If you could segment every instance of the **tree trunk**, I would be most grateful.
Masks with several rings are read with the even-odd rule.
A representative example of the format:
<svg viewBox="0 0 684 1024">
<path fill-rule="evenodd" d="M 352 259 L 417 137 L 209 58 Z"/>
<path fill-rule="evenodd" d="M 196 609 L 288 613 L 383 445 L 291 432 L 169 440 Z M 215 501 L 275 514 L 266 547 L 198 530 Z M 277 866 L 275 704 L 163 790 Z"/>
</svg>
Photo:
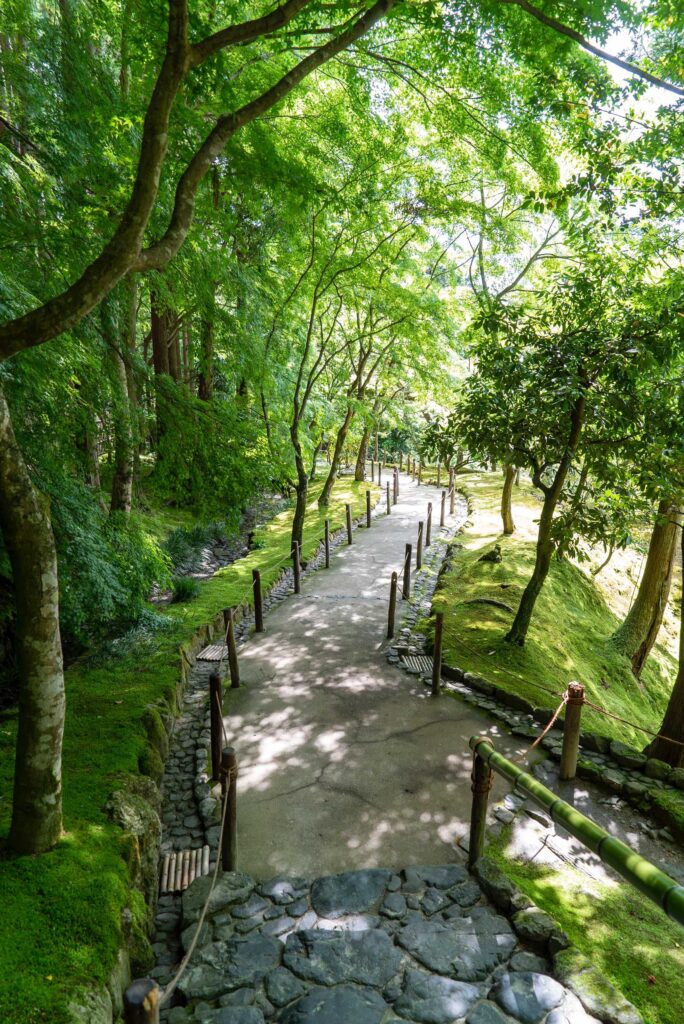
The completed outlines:
<svg viewBox="0 0 684 1024">
<path fill-rule="evenodd" d="M 678 531 L 682 522 L 682 510 L 674 499 L 668 498 L 660 501 L 650 540 L 646 562 L 635 600 L 624 621 L 613 634 L 612 641 L 619 650 L 630 658 L 634 674 L 639 677 L 659 632 L 669 595 L 673 571 L 674 556 Z"/>
<path fill-rule="evenodd" d="M 572 410 L 567 445 L 558 466 L 552 484 L 548 486 L 543 485 L 539 471 L 535 471 L 533 479 L 536 486 L 543 490 L 544 497 L 537 539 L 535 564 L 532 576 L 524 591 L 511 628 L 505 637 L 506 641 L 523 646 L 526 638 L 534 606 L 547 576 L 554 548 L 551 533 L 553 519 L 574 455 L 581 432 L 585 413 L 585 396 L 583 391 L 577 398 Z"/>
<path fill-rule="evenodd" d="M 57 558 L 46 500 L 35 490 L 13 432 L 9 408 L 0 390 L 0 527 L 11 563 L 16 601 L 18 662 L 20 683 L 19 720 L 16 750 L 12 818 L 9 842 L 14 852 L 34 854 L 50 849 L 60 838 L 62 827 L 62 743 L 65 709 L 65 699 L 59 619 Z"/>
<path fill-rule="evenodd" d="M 314 481 L 316 477 L 317 462 L 318 456 L 321 450 L 323 443 L 321 439 L 316 446 L 313 453 L 312 460 L 311 469 L 309 475 L 309 481 L 310 483 Z"/>
<path fill-rule="evenodd" d="M 365 464 L 367 456 L 367 451 L 370 438 L 370 427 L 366 427 L 362 436 L 358 453 L 355 470 L 355 480 L 361 482 L 366 480 L 366 471 Z"/>
<path fill-rule="evenodd" d="M 328 507 L 332 491 L 339 467 L 343 449 L 349 428 L 353 419 L 354 411 L 351 405 L 348 405 L 345 416 L 345 418 L 338 431 L 329 471 L 324 486 L 318 499 L 318 504 L 319 508 Z"/>
<path fill-rule="evenodd" d="M 679 658 L 678 672 L 665 714 L 659 732 L 664 737 L 684 743 L 684 587 L 683 589 L 680 616 Z M 651 742 L 646 751 L 650 757 L 658 758 L 675 767 L 684 767 L 684 746 L 669 742 L 662 738 L 656 738 Z M 682 563 L 684 566 L 684 529 L 680 528 L 680 536 L 682 555 Z"/>
<path fill-rule="evenodd" d="M 515 527 L 512 515 L 511 496 L 513 484 L 516 473 L 515 467 L 506 462 L 504 469 L 504 480 L 501 503 L 501 513 L 503 524 L 503 531 L 504 535 L 510 535 L 514 533 Z"/>
<path fill-rule="evenodd" d="M 166 332 L 166 321 L 162 311 L 160 310 L 156 294 L 152 291 L 150 295 L 151 309 L 151 329 L 153 360 L 155 374 L 169 374 L 169 357 L 168 338 Z"/>
<path fill-rule="evenodd" d="M 213 396 L 213 371 L 214 349 L 213 309 L 202 321 L 201 330 L 201 343 L 200 366 L 198 389 L 198 397 L 204 401 L 210 401 Z"/>
<path fill-rule="evenodd" d="M 291 430 L 291 437 L 295 454 L 295 461 L 297 473 L 296 496 L 296 501 L 291 534 L 291 547 L 297 541 L 301 553 L 303 545 L 303 531 L 306 511 L 308 492 L 308 476 L 296 428 Z"/>
<path fill-rule="evenodd" d="M 134 278 L 125 282 L 124 330 L 122 340 L 128 357 L 124 360 L 115 345 L 111 348 L 114 364 L 115 384 L 118 390 L 118 406 L 114 424 L 115 446 L 115 461 L 111 495 L 110 511 L 129 514 L 132 508 L 133 486 L 139 431 L 138 426 L 137 387 L 130 357 L 135 348 L 137 288 Z"/>
</svg>

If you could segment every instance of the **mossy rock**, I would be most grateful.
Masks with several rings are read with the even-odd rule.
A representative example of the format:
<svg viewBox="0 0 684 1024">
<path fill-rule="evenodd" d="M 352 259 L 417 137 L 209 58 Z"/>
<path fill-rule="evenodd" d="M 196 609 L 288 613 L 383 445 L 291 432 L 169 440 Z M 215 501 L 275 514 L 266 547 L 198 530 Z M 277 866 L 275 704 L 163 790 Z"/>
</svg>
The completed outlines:
<svg viewBox="0 0 684 1024">
<path fill-rule="evenodd" d="M 144 775 L 148 776 L 157 783 L 161 781 L 164 770 L 164 764 L 160 755 L 156 749 L 149 744 L 146 744 L 145 748 L 138 758 L 138 767 L 140 772 Z"/>
<path fill-rule="evenodd" d="M 149 742 L 157 750 L 163 762 L 167 759 L 169 752 L 169 735 L 160 710 L 157 706 L 149 705 L 145 710 L 142 717 L 143 724 Z"/>
<path fill-rule="evenodd" d="M 554 972 L 557 978 L 577 996 L 587 1012 L 610 1024 L 643 1024 L 643 1019 L 635 1008 L 591 962 L 573 946 L 557 953 L 554 958 Z"/>
<path fill-rule="evenodd" d="M 161 822 L 155 808 L 142 796 L 129 790 L 118 790 L 111 795 L 107 805 L 107 811 L 112 821 L 121 827 L 124 834 L 122 846 L 132 884 L 141 892 L 151 907 L 155 905 L 158 880 L 158 867 L 161 838 Z"/>
<path fill-rule="evenodd" d="M 669 826 L 678 839 L 684 840 L 684 794 L 665 788 L 653 790 L 651 794 L 651 800 L 652 808 L 660 821 Z"/>
</svg>

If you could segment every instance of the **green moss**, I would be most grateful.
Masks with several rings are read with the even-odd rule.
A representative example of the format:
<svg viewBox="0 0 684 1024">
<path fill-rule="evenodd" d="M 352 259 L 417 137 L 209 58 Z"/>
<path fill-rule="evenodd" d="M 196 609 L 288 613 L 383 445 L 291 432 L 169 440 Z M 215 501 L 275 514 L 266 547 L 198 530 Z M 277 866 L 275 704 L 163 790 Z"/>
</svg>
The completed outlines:
<svg viewBox="0 0 684 1024">
<path fill-rule="evenodd" d="M 107 980 L 121 942 L 123 909 L 132 908 L 139 933 L 134 942 L 142 962 L 148 954 L 142 916 L 135 910 L 137 894 L 131 891 L 125 854 L 132 856 L 119 828 L 108 822 L 104 808 L 109 795 L 124 776 L 138 773 L 139 766 L 154 778 L 161 772 L 161 757 L 150 741 L 150 732 L 160 739 L 156 710 L 161 700 L 172 708 L 180 671 L 179 647 L 226 607 L 250 600 L 252 568 L 260 568 L 264 587 L 271 585 L 289 559 L 290 511 L 282 513 L 255 534 L 260 547 L 202 584 L 197 601 L 165 610 L 169 628 L 127 647 L 121 656 L 75 664 L 66 674 L 67 708 L 63 756 L 65 837 L 53 851 L 39 858 L 0 856 L 0 1014 L 2 1024 L 66 1024 L 68 1004 L 78 987 Z M 302 556 L 309 559 L 322 536 L 326 514 L 334 531 L 345 524 L 345 502 L 352 501 L 354 517 L 364 514 L 366 484 L 339 481 L 327 513 L 320 513 L 314 500 L 309 507 Z M 8 712 L 0 720 L 0 848 L 9 828 L 17 712 Z M 187 516 L 173 512 L 174 526 L 187 525 Z M 159 536 L 170 526 L 167 516 Z"/>
<path fill-rule="evenodd" d="M 684 931 L 644 896 L 625 883 L 602 883 L 569 865 L 558 869 L 520 861 L 507 854 L 509 827 L 487 849 L 487 855 L 496 861 L 510 878 L 543 910 L 555 918 L 577 948 L 641 1013 L 646 1024 L 672 1024 L 673 1007 L 680 1004 L 680 985 L 684 964 Z M 591 984 L 595 977 L 593 973 L 583 976 L 586 983 Z"/>
<path fill-rule="evenodd" d="M 656 789 L 651 792 L 651 803 L 653 808 L 662 810 L 665 814 L 668 825 L 680 840 L 684 840 L 684 794 L 670 789 Z"/>
<path fill-rule="evenodd" d="M 458 485 L 467 491 L 473 503 L 473 525 L 462 535 L 463 549 L 456 552 L 450 569 L 443 574 L 434 604 L 445 612 L 444 645 L 446 663 L 480 674 L 497 685 L 528 700 L 536 707 L 555 708 L 559 700 L 554 694 L 563 691 L 570 680 L 576 679 L 584 684 L 589 699 L 628 721 L 655 731 L 661 721 L 674 678 L 675 664 L 668 652 L 656 646 L 639 683 L 635 680 L 628 660 L 608 641 L 618 622 L 591 577 L 570 561 L 555 560 L 536 604 L 527 640 L 523 649 L 503 641 L 512 620 L 511 613 L 500 607 L 481 600 L 503 602 L 515 609 L 532 572 L 535 555 L 534 542 L 517 536 L 503 537 L 498 513 L 501 491 L 501 474 L 471 473 L 458 476 Z M 646 736 L 637 730 L 585 708 L 582 728 L 643 747 Z M 514 491 L 514 513 L 539 515 L 539 499 L 532 488 L 523 486 Z M 502 548 L 502 561 L 496 564 L 478 559 L 497 542 Z"/>
</svg>

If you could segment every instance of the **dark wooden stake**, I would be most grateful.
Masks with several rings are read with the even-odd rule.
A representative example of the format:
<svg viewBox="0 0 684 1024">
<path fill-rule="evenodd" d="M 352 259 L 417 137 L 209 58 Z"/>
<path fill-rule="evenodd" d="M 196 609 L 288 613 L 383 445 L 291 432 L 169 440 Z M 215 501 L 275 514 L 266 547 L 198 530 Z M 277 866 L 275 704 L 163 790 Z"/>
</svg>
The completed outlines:
<svg viewBox="0 0 684 1024">
<path fill-rule="evenodd" d="M 437 464 L 437 479 L 436 486 L 439 488 L 441 485 L 441 464 L 439 461 Z"/>
<path fill-rule="evenodd" d="M 326 519 L 324 523 L 324 536 L 325 558 L 325 567 L 329 569 L 330 563 L 330 528 L 329 519 Z"/>
<path fill-rule="evenodd" d="M 453 517 L 455 510 L 455 487 L 452 485 L 450 492 L 450 503 L 449 514 Z"/>
<path fill-rule="evenodd" d="M 228 613 L 227 643 L 228 651 L 229 667 L 231 682 L 231 688 L 238 688 L 240 684 L 239 671 L 235 638 L 234 613 L 234 608 L 229 608 Z"/>
<path fill-rule="evenodd" d="M 445 527 L 445 519 L 446 497 L 446 491 L 442 491 L 441 499 L 440 512 L 440 527 Z"/>
<path fill-rule="evenodd" d="M 432 696 L 439 696 L 441 683 L 442 655 L 443 621 L 444 616 L 442 612 L 436 612 L 433 660 L 432 683 Z"/>
<path fill-rule="evenodd" d="M 423 536 L 424 525 L 423 521 L 419 521 L 418 526 L 418 533 L 416 549 L 416 570 L 419 571 L 422 567 L 422 558 Z"/>
<path fill-rule="evenodd" d="M 393 504 L 397 505 L 399 489 L 398 476 L 398 471 L 395 470 L 393 476 Z"/>
<path fill-rule="evenodd" d="M 397 588 L 398 580 L 396 571 L 392 573 L 391 579 L 388 618 L 387 638 L 390 639 L 394 637 Z"/>
<path fill-rule="evenodd" d="M 419 462 L 418 467 L 418 484 L 422 483 L 422 475 L 423 467 L 422 462 Z"/>
<path fill-rule="evenodd" d="M 255 618 L 255 632 L 264 632 L 262 595 L 260 574 L 259 570 L 255 569 L 252 571 Z"/>
<path fill-rule="evenodd" d="M 411 577 L 412 544 L 408 543 L 405 548 L 405 556 L 403 572 L 402 598 L 406 600 L 410 599 Z"/>
<path fill-rule="evenodd" d="M 425 541 L 425 547 L 428 548 L 431 543 L 432 512 L 432 504 L 430 501 L 427 506 L 426 530 Z"/>
<path fill-rule="evenodd" d="M 386 483 L 386 489 L 387 511 L 388 516 L 391 512 L 390 484 L 388 480 Z"/>
<path fill-rule="evenodd" d="M 582 707 L 584 700 L 584 687 L 576 682 L 569 682 L 568 687 L 568 699 L 565 710 L 562 748 L 559 772 L 559 779 L 563 781 L 575 778 L 579 744 Z"/>
<path fill-rule="evenodd" d="M 492 772 L 486 762 L 475 753 L 473 760 L 473 767 L 471 777 L 472 798 L 468 863 L 471 868 L 478 859 L 483 855 L 485 838 L 488 798 L 492 782 Z"/>
<path fill-rule="evenodd" d="M 403 452 L 399 452 L 399 471 L 403 470 Z"/>
<path fill-rule="evenodd" d="M 125 991 L 123 1000 L 124 1018 L 125 1024 L 159 1024 L 159 1012 L 160 990 L 157 982 L 148 978 L 134 980 Z"/>
<path fill-rule="evenodd" d="M 375 465 L 374 460 L 371 460 L 371 482 L 374 482 L 375 476 Z"/>
<path fill-rule="evenodd" d="M 366 490 L 366 525 L 369 530 L 371 526 L 371 494 L 370 490 Z"/>
<path fill-rule="evenodd" d="M 381 483 L 381 473 L 382 465 L 380 461 L 378 461 L 378 485 L 382 484 Z"/>
<path fill-rule="evenodd" d="M 348 545 L 351 545 L 353 540 L 352 535 L 352 521 L 351 506 L 348 502 L 346 505 L 346 523 L 347 531 Z"/>
<path fill-rule="evenodd" d="M 209 678 L 210 702 L 211 761 L 212 767 L 212 779 L 218 782 L 220 775 L 220 769 L 221 751 L 223 742 L 222 727 L 222 691 L 221 678 L 218 672 L 212 672 Z"/>
<path fill-rule="evenodd" d="M 237 867 L 237 808 L 236 799 L 237 761 L 234 747 L 223 747 L 221 758 L 221 787 L 223 799 L 228 792 L 228 804 L 225 817 L 221 848 L 221 855 L 222 867 L 224 871 L 235 871 Z"/>
<path fill-rule="evenodd" d="M 294 594 L 300 594 L 301 590 L 300 563 L 300 551 L 299 544 L 296 540 L 293 544 L 292 553 L 294 581 Z"/>
</svg>

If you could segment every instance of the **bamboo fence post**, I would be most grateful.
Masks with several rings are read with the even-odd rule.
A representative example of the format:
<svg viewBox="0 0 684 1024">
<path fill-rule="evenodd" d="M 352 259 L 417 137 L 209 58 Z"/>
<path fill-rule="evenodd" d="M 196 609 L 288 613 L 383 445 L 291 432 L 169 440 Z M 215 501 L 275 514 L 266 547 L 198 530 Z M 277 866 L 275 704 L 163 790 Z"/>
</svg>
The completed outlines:
<svg viewBox="0 0 684 1024">
<path fill-rule="evenodd" d="M 391 512 L 390 484 L 388 480 L 386 483 L 386 491 L 387 511 L 388 516 Z"/>
<path fill-rule="evenodd" d="M 375 464 L 373 459 L 371 459 L 371 482 L 374 482 L 375 476 Z"/>
<path fill-rule="evenodd" d="M 237 761 L 234 747 L 227 746 L 223 748 L 221 758 L 221 787 L 223 800 L 227 795 L 228 804 L 225 817 L 221 848 L 222 871 L 235 871 L 237 867 L 237 816 L 236 795 Z"/>
<path fill-rule="evenodd" d="M 390 595 L 389 602 L 388 617 L 387 638 L 392 639 L 394 635 L 397 592 L 397 586 L 398 580 L 396 571 L 394 571 L 391 576 Z"/>
<path fill-rule="evenodd" d="M 446 496 L 446 491 L 443 490 L 441 495 L 440 514 L 440 527 L 445 527 L 445 518 Z"/>
<path fill-rule="evenodd" d="M 366 490 L 366 525 L 369 530 L 371 526 L 371 494 L 370 490 Z"/>
<path fill-rule="evenodd" d="M 260 572 L 257 568 L 252 571 L 255 618 L 255 632 L 264 632 L 262 594 Z"/>
<path fill-rule="evenodd" d="M 405 547 L 405 556 L 403 572 L 402 598 L 406 600 L 410 599 L 411 577 L 412 544 L 408 543 Z"/>
<path fill-rule="evenodd" d="M 325 519 L 324 526 L 324 538 L 325 560 L 325 567 L 329 569 L 330 563 L 330 526 L 329 519 Z"/>
<path fill-rule="evenodd" d="M 134 980 L 125 991 L 123 1000 L 124 1020 L 125 1024 L 159 1024 L 159 1013 L 160 991 L 157 981 L 147 978 Z"/>
<path fill-rule="evenodd" d="M 212 775 L 213 781 L 218 781 L 220 776 L 220 766 L 222 742 L 222 691 L 221 678 L 218 672 L 211 672 L 209 679 L 210 703 L 210 732 Z"/>
<path fill-rule="evenodd" d="M 393 474 L 393 504 L 396 505 L 398 500 L 398 472 L 395 470 Z"/>
<path fill-rule="evenodd" d="M 433 658 L 432 685 L 432 696 L 439 696 L 441 683 L 442 655 L 443 627 L 443 621 L 444 617 L 442 612 L 437 612 L 435 622 L 435 632 Z"/>
<path fill-rule="evenodd" d="M 418 532 L 416 550 L 416 570 L 419 571 L 422 567 L 422 559 L 423 537 L 424 524 L 423 521 L 419 521 L 418 526 Z"/>
<path fill-rule="evenodd" d="M 562 748 L 559 772 L 559 779 L 563 781 L 575 779 L 578 753 L 582 708 L 584 701 L 584 687 L 577 682 L 570 682 L 567 687 L 568 693 L 568 699 L 565 710 Z"/>
<path fill-rule="evenodd" d="M 346 522 L 348 545 L 352 545 L 352 525 L 351 504 L 347 503 L 346 506 Z"/>
<path fill-rule="evenodd" d="M 475 751 L 473 759 L 473 767 L 471 777 L 472 782 L 471 787 L 472 795 L 469 850 L 468 862 L 471 867 L 483 855 L 485 836 L 488 798 L 492 783 L 492 772 L 489 766 Z"/>
<path fill-rule="evenodd" d="M 232 607 L 228 609 L 228 617 L 227 640 L 229 667 L 231 682 L 231 688 L 238 688 L 240 683 L 235 636 L 234 610 Z"/>
<path fill-rule="evenodd" d="M 432 503 L 428 501 L 427 510 L 426 524 L 425 543 L 425 547 L 428 548 L 431 543 L 432 513 Z"/>
</svg>

